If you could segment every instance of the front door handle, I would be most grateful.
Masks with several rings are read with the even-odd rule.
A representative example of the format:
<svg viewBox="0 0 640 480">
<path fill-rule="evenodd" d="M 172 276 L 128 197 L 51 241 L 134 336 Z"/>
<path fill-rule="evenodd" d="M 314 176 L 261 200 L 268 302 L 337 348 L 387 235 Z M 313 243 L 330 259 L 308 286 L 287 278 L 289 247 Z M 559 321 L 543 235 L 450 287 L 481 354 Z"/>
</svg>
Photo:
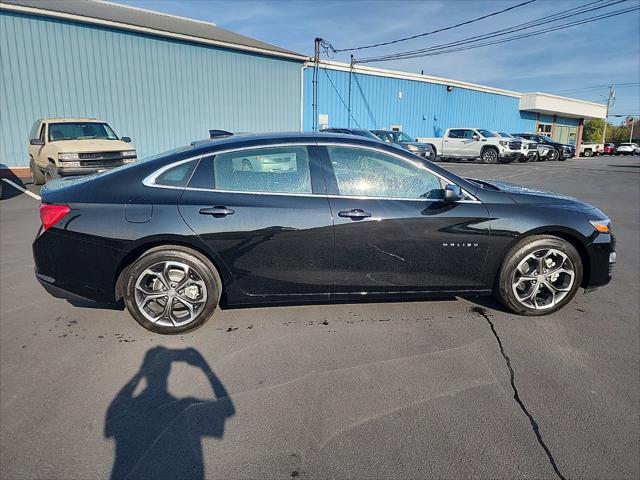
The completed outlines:
<svg viewBox="0 0 640 480">
<path fill-rule="evenodd" d="M 355 219 L 363 219 L 369 217 L 371 217 L 371 213 L 364 211 L 360 209 L 351 209 L 353 210 L 345 211 L 341 211 L 337 214 L 341 217 L 345 217 Z"/>
<path fill-rule="evenodd" d="M 199 211 L 200 214 L 207 215 L 211 215 L 215 217 L 222 217 L 230 215 L 235 213 L 235 211 L 227 208 L 223 206 L 213 206 L 215 207 L 201 208 Z"/>
</svg>

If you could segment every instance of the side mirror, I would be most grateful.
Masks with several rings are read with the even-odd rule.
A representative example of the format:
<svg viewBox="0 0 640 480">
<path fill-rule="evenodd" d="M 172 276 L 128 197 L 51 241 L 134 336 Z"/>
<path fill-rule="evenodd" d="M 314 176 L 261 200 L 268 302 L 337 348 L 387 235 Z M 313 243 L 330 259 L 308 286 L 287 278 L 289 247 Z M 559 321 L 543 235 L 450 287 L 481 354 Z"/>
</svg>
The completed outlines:
<svg viewBox="0 0 640 480">
<path fill-rule="evenodd" d="M 481 140 L 480 139 L 480 135 L 476 134 L 474 134 L 472 138 L 477 141 Z"/>
<path fill-rule="evenodd" d="M 37 146 L 42 146 L 45 144 L 43 140 L 39 138 L 35 138 L 37 139 L 31 139 L 30 141 L 30 145 Z"/>
<path fill-rule="evenodd" d="M 444 195 L 444 201 L 447 203 L 452 203 L 460 200 L 463 198 L 463 194 L 462 189 L 457 185 L 453 184 L 449 184 L 445 186 Z"/>
<path fill-rule="evenodd" d="M 131 139 L 132 138 L 124 136 L 126 137 L 121 137 L 121 139 L 122 141 L 127 143 L 131 143 Z"/>
</svg>

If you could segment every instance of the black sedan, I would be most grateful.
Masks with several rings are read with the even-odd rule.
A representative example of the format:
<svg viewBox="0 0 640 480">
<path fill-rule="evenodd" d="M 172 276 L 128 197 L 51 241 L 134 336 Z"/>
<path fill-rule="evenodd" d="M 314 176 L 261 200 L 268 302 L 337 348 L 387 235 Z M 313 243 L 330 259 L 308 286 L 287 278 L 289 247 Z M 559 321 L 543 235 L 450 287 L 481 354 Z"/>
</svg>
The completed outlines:
<svg viewBox="0 0 640 480">
<path fill-rule="evenodd" d="M 296 134 L 238 135 L 198 143 L 110 171 L 75 179 L 57 179 L 42 189 L 41 226 L 33 245 L 37 278 L 50 293 L 66 298 L 78 296 L 101 302 L 123 302 L 134 318 L 144 327 L 159 333 L 181 333 L 201 326 L 219 307 L 379 299 L 404 300 L 438 296 L 493 294 L 509 309 L 520 314 L 537 315 L 553 312 L 568 303 L 580 287 L 591 288 L 608 284 L 615 257 L 610 221 L 602 211 L 569 197 L 492 181 L 465 179 L 395 146 L 355 136 L 335 134 Z"/>
</svg>

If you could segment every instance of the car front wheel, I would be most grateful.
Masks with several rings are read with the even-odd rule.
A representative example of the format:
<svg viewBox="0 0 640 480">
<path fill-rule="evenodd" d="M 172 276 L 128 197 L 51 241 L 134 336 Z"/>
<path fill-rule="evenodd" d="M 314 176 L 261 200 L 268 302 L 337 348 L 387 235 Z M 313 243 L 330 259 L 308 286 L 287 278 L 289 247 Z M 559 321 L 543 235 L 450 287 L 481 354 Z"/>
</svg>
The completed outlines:
<svg viewBox="0 0 640 480">
<path fill-rule="evenodd" d="M 200 327 L 211 317 L 218 305 L 221 289 L 221 282 L 216 270 L 206 257 L 190 249 L 178 247 L 160 247 L 150 250 L 132 264 L 126 273 L 125 282 L 124 299 L 128 310 L 135 320 L 146 329 L 162 334 L 177 334 L 191 331 Z"/>
<path fill-rule="evenodd" d="M 496 149 L 492 148 L 487 148 L 482 152 L 481 157 L 482 163 L 489 164 L 494 164 L 498 163 L 498 152 Z"/>
<path fill-rule="evenodd" d="M 557 161 L 560 157 L 560 153 L 557 151 L 559 150 L 552 149 L 549 153 L 547 159 L 553 161 Z"/>
<path fill-rule="evenodd" d="M 571 301 L 580 286 L 583 270 L 581 259 L 575 248 L 569 242 L 554 236 L 542 235 L 527 238 L 513 247 L 507 255 L 499 273 L 494 293 L 500 302 L 514 313 L 533 316 L 546 314 L 556 311 Z"/>
</svg>

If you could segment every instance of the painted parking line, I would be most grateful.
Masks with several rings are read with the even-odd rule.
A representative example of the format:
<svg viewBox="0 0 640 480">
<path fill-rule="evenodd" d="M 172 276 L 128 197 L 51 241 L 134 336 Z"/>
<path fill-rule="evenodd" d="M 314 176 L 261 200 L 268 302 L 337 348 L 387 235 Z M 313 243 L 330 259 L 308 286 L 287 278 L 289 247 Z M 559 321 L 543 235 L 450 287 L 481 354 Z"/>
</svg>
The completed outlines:
<svg viewBox="0 0 640 480">
<path fill-rule="evenodd" d="M 8 179 L 2 178 L 1 180 L 9 184 L 15 188 L 19 190 L 33 198 L 37 200 L 41 200 L 40 196 L 30 191 L 19 185 Z"/>
</svg>

